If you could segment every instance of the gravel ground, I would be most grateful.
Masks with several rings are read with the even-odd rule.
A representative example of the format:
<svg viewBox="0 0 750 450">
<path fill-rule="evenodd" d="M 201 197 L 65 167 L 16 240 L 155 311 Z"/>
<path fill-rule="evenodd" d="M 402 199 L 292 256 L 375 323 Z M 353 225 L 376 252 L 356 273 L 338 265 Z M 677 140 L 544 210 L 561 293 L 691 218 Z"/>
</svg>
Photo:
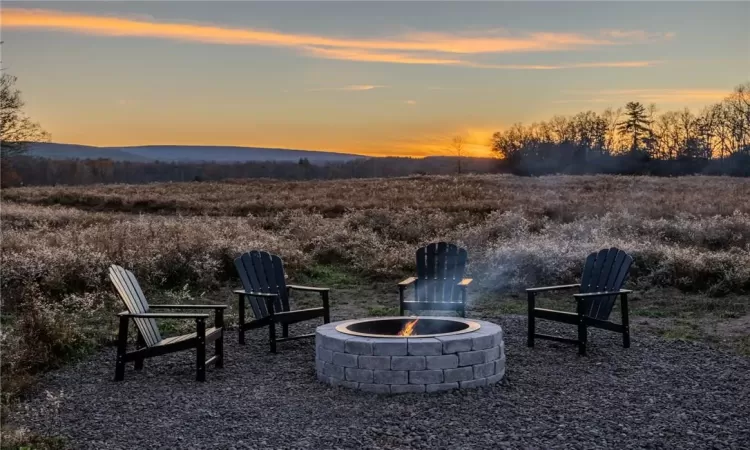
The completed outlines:
<svg viewBox="0 0 750 450">
<path fill-rule="evenodd" d="M 227 359 L 224 370 L 208 369 L 206 384 L 195 383 L 191 352 L 146 360 L 144 371 L 136 373 L 129 364 L 124 383 L 113 383 L 114 349 L 107 349 L 86 362 L 46 375 L 38 393 L 11 415 L 11 423 L 40 433 L 67 437 L 75 448 L 247 448 L 322 449 L 427 448 L 431 449 L 546 448 L 748 448 L 750 444 L 750 359 L 718 352 L 700 344 L 664 340 L 636 333 L 631 349 L 622 349 L 617 335 L 593 330 L 589 357 L 579 358 L 573 346 L 540 341 L 535 349 L 525 348 L 525 318 L 508 317 L 489 320 L 504 326 L 507 358 L 506 378 L 501 384 L 470 391 L 382 396 L 323 385 L 315 381 L 313 341 L 299 341 L 281 344 L 279 354 L 269 355 L 262 331 L 248 333 L 248 346 L 238 347 L 236 333 L 229 331 L 225 342 Z M 544 324 L 544 331 L 554 330 L 555 324 Z"/>
</svg>

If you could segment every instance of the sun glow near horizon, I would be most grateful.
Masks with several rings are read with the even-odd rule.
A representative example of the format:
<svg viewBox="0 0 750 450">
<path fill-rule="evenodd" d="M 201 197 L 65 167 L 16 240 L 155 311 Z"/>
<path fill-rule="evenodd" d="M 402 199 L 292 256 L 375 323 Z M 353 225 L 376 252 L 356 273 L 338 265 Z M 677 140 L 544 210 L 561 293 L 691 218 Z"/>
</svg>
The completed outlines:
<svg viewBox="0 0 750 450">
<path fill-rule="evenodd" d="M 650 6 L 653 17 L 643 18 L 637 4 L 521 4 L 503 3 L 469 4 L 432 3 L 430 17 L 425 19 L 424 4 L 308 3 L 300 4 L 212 3 L 66 3 L 4 2 L 0 18 L 3 30 L 3 63 L 19 80 L 29 115 L 50 131 L 53 141 L 102 146 L 160 145 L 221 145 L 305 149 L 377 156 L 408 156 L 453 155 L 452 138 L 462 135 L 464 156 L 489 157 L 491 134 L 518 122 L 528 123 L 589 109 L 597 112 L 632 101 L 655 102 L 664 109 L 699 108 L 718 101 L 750 72 L 741 41 L 748 33 L 727 24 L 748 14 L 749 5 L 685 5 L 678 11 L 665 5 Z M 722 71 L 709 70 L 710 61 L 720 61 Z M 552 17 L 567 17 L 568 22 L 555 21 Z"/>
</svg>

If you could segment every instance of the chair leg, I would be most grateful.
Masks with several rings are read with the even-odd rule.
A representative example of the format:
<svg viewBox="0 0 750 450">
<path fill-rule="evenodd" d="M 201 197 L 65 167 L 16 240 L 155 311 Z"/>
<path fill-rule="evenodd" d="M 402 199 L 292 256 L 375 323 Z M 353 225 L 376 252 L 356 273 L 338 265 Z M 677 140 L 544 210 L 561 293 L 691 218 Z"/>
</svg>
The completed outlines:
<svg viewBox="0 0 750 450">
<path fill-rule="evenodd" d="M 324 314 L 323 319 L 325 324 L 330 323 L 330 313 L 329 292 L 324 290 L 321 294 L 324 310 Z"/>
<path fill-rule="evenodd" d="M 196 358 L 196 381 L 201 382 L 205 381 L 206 346 L 205 331 L 205 319 L 196 319 L 197 327 L 197 335 Z"/>
<path fill-rule="evenodd" d="M 587 328 L 584 323 L 580 323 L 578 327 L 579 327 L 579 345 L 578 343 L 579 349 L 579 355 L 586 356 L 587 338 Z"/>
<path fill-rule="evenodd" d="M 621 295 L 622 316 L 623 334 L 623 348 L 630 348 L 629 318 L 628 301 L 626 292 Z"/>
<path fill-rule="evenodd" d="M 399 316 L 404 316 L 404 291 L 405 287 L 399 286 Z"/>
<path fill-rule="evenodd" d="M 246 304 L 245 297 L 242 293 L 238 295 L 239 300 L 238 305 L 239 323 L 238 332 L 239 340 L 239 344 L 244 345 L 245 343 L 245 331 L 244 327 L 245 323 L 245 308 Z"/>
<path fill-rule="evenodd" d="M 579 300 L 577 302 L 578 328 L 578 350 L 579 355 L 584 356 L 586 355 L 587 333 L 587 329 L 585 321 L 584 310 L 583 312 L 584 306 L 583 301 Z"/>
<path fill-rule="evenodd" d="M 462 307 L 460 311 L 462 319 L 463 318 L 467 317 L 466 316 L 465 310 L 467 302 L 467 293 L 466 286 L 462 286 L 461 291 Z"/>
<path fill-rule="evenodd" d="M 535 304 L 535 293 L 531 292 L 527 292 L 528 300 L 528 325 L 527 347 L 534 347 L 535 327 L 535 318 L 534 314 Z"/>
<path fill-rule="evenodd" d="M 276 342 L 276 335 L 275 324 L 272 320 L 269 324 L 269 336 L 270 352 L 273 353 L 277 353 Z"/>
<path fill-rule="evenodd" d="M 223 368 L 224 364 L 224 351 L 223 346 L 224 334 L 224 330 L 223 309 L 217 309 L 215 319 L 215 326 L 220 329 L 220 336 L 216 339 L 215 344 L 215 354 L 217 357 L 215 364 L 215 368 Z"/>
<path fill-rule="evenodd" d="M 137 349 L 139 350 L 145 347 L 146 346 L 145 341 L 140 331 L 138 331 L 137 344 Z M 135 359 L 135 370 L 138 371 L 142 370 L 144 361 L 144 357 L 139 357 Z"/>
<path fill-rule="evenodd" d="M 273 302 L 273 298 L 268 297 L 270 298 L 266 298 L 266 306 L 269 313 L 268 317 L 269 323 L 269 341 L 270 349 L 271 353 L 276 353 L 276 340 L 275 317 L 275 311 Z"/>
<path fill-rule="evenodd" d="M 119 331 L 118 336 L 117 355 L 116 360 L 115 381 L 120 381 L 124 380 L 125 360 L 126 358 L 127 344 L 128 327 L 129 317 L 120 317 Z"/>
</svg>

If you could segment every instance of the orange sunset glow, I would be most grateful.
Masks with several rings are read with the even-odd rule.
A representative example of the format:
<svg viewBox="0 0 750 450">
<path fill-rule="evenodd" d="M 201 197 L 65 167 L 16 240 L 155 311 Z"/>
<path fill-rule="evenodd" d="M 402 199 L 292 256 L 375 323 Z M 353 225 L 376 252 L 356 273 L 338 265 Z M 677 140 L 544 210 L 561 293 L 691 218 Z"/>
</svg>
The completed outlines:
<svg viewBox="0 0 750 450">
<path fill-rule="evenodd" d="M 749 69 L 736 28 L 720 25 L 737 17 L 729 6 L 710 11 L 697 4 L 679 13 L 654 5 L 649 19 L 637 14 L 637 5 L 564 3 L 557 5 L 496 3 L 478 4 L 431 4 L 430 18 L 424 15 L 425 4 L 387 3 L 379 6 L 354 3 L 271 4 L 242 2 L 213 5 L 209 2 L 171 3 L 66 3 L 4 2 L 1 12 L 3 36 L 3 66 L 18 79 L 30 116 L 39 121 L 57 142 L 104 146 L 162 145 L 230 145 L 322 150 L 380 156 L 451 155 L 451 137 L 463 136 L 465 156 L 491 156 L 488 144 L 493 133 L 519 122 L 531 122 L 582 111 L 619 107 L 628 101 L 656 102 L 662 107 L 699 109 L 724 97 Z M 556 14 L 571 18 L 571 22 L 553 20 Z M 728 33 L 705 33 L 715 27 Z M 710 68 L 721 63 L 721 74 Z"/>
</svg>

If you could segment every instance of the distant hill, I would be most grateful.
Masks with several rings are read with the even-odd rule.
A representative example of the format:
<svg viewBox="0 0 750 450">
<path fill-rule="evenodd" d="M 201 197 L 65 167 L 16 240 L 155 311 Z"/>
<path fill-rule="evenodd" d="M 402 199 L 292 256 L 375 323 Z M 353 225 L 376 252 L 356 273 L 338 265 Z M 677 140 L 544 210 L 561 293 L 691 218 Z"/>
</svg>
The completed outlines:
<svg viewBox="0 0 750 450">
<path fill-rule="evenodd" d="M 289 161 L 297 161 L 302 158 L 306 158 L 312 163 L 322 164 L 332 162 L 344 162 L 364 158 L 360 155 L 315 151 L 269 148 L 221 146 L 146 146 L 124 147 L 99 147 L 70 144 L 48 143 L 37 143 L 30 147 L 29 155 L 53 159 L 96 159 L 105 158 L 117 161 L 150 162 L 158 161 L 167 162 L 209 162 L 226 163 L 272 161 L 278 162 Z"/>
</svg>

